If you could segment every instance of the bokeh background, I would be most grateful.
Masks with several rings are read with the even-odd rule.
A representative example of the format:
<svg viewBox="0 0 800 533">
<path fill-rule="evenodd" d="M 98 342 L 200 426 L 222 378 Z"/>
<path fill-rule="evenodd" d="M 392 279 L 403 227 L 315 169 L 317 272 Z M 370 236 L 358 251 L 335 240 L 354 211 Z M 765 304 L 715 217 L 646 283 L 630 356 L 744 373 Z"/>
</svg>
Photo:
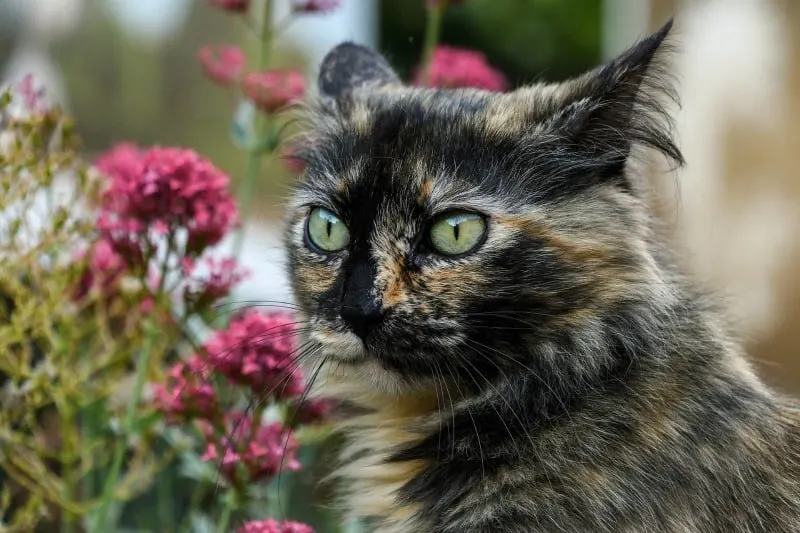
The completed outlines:
<svg viewBox="0 0 800 533">
<path fill-rule="evenodd" d="M 672 66 L 679 81 L 683 105 L 677 115 L 677 133 L 689 165 L 674 173 L 666 173 L 655 163 L 645 169 L 656 199 L 654 205 L 664 222 L 665 238 L 673 240 L 688 271 L 726 298 L 736 329 L 763 376 L 777 387 L 800 394 L 800 174 L 796 158 L 800 151 L 800 1 L 788 0 L 469 0 L 447 12 L 442 37 L 444 43 L 481 50 L 516 85 L 534 81 L 561 80 L 582 72 L 611 57 L 676 14 L 678 51 Z M 201 45 L 227 43 L 251 47 L 238 21 L 207 6 L 203 0 L 0 0 L 0 81 L 17 80 L 30 71 L 43 80 L 51 95 L 75 116 L 88 159 L 120 141 L 192 147 L 210 158 L 237 180 L 244 174 L 245 154 L 230 143 L 236 100 L 204 79 L 195 55 Z M 318 61 L 332 45 L 349 38 L 381 49 L 402 74 L 409 74 L 419 60 L 424 26 L 423 0 L 343 0 L 341 8 L 330 15 L 308 17 L 294 24 L 278 44 L 279 63 L 298 65 L 312 78 Z M 257 187 L 255 217 L 249 224 L 243 261 L 256 275 L 240 287 L 238 297 L 249 300 L 283 300 L 290 299 L 283 272 L 279 233 L 283 199 L 293 178 L 279 163 L 266 167 Z M 287 0 L 274 0 L 273 9 L 286 12 Z"/>
</svg>

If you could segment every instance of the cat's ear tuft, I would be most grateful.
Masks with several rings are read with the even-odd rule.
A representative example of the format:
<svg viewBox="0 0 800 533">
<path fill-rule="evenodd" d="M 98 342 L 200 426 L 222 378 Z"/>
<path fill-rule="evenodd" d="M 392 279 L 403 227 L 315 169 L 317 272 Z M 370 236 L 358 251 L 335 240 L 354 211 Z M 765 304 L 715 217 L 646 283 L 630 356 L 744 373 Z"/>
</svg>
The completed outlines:
<svg viewBox="0 0 800 533">
<path fill-rule="evenodd" d="M 683 164 L 682 154 L 672 140 L 671 119 L 667 105 L 670 101 L 677 102 L 674 84 L 664 64 L 671 48 L 666 40 L 674 24 L 671 19 L 661 29 L 639 42 L 608 64 L 566 85 L 564 106 L 560 114 L 562 131 L 600 165 L 607 164 L 616 171 L 627 160 L 633 145 L 642 145 L 655 149 L 677 164 Z"/>
<path fill-rule="evenodd" d="M 337 100 L 350 95 L 355 91 L 363 89 L 374 89 L 392 85 L 398 85 L 402 83 L 399 77 L 385 59 L 378 53 L 364 46 L 351 42 L 346 42 L 336 46 L 326 55 L 321 64 L 318 80 L 319 91 L 322 96 L 332 98 Z"/>
</svg>

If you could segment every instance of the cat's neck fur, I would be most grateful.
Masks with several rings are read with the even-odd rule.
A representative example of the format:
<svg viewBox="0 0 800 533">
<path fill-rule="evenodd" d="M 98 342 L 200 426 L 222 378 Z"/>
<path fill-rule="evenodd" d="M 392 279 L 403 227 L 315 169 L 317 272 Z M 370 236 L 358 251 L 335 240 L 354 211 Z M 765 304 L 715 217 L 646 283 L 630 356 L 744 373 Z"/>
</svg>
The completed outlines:
<svg viewBox="0 0 800 533">
<path fill-rule="evenodd" d="M 779 403 L 759 382 L 713 312 L 697 305 L 705 300 L 685 289 L 669 306 L 657 310 L 644 300 L 625 302 L 613 315 L 613 320 L 582 335 L 521 349 L 519 358 L 528 362 L 528 370 L 475 387 L 473 397 L 465 393 L 470 384 L 449 382 L 405 392 L 380 392 L 365 381 L 339 377 L 333 368 L 327 390 L 363 409 L 342 426 L 348 437 L 340 473 L 348 488 L 344 500 L 352 515 L 376 519 L 381 531 L 517 531 L 500 527 L 521 513 L 530 513 L 546 532 L 548 524 L 575 524 L 575 531 L 618 531 L 620 522 L 606 517 L 636 509 L 636 516 L 663 520 L 660 531 L 723 531 L 704 502 L 678 516 L 661 516 L 663 506 L 678 493 L 711 490 L 705 476 L 720 477 L 727 488 L 715 495 L 703 494 L 725 506 L 752 492 L 746 477 L 737 478 L 735 459 L 750 456 L 748 469 L 773 483 L 776 492 L 791 500 L 800 488 L 777 475 L 782 470 L 798 467 L 787 458 L 782 460 L 772 447 L 798 443 L 798 419 L 777 420 Z M 610 364 L 585 376 L 565 363 L 585 355 Z M 750 522 L 769 519 L 753 501 L 750 508 L 731 510 L 731 519 Z M 629 531 L 647 531 L 643 521 L 631 515 Z M 773 531 L 790 531 L 800 524 L 775 521 Z M 610 529 L 591 529 L 591 525 L 606 522 Z M 663 479 L 652 479 L 654 465 Z M 609 358 L 597 358 L 598 351 L 606 351 Z M 564 361 L 561 373 L 550 371 Z"/>
</svg>

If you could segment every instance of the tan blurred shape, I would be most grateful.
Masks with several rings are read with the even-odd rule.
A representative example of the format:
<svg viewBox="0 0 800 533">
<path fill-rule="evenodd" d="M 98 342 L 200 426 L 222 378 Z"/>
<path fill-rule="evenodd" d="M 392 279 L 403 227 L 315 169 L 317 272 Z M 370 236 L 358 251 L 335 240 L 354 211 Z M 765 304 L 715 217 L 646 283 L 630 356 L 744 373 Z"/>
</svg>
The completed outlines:
<svg viewBox="0 0 800 533">
<path fill-rule="evenodd" d="M 678 79 L 683 107 L 677 115 L 677 133 L 688 164 L 674 176 L 653 173 L 653 182 L 664 217 L 689 270 L 727 298 L 731 314 L 751 356 L 758 362 L 766 379 L 784 389 L 800 393 L 800 171 L 800 3 L 795 0 L 651 0 L 649 29 L 656 29 L 672 14 L 677 15 L 677 38 L 680 47 L 673 66 Z"/>
</svg>

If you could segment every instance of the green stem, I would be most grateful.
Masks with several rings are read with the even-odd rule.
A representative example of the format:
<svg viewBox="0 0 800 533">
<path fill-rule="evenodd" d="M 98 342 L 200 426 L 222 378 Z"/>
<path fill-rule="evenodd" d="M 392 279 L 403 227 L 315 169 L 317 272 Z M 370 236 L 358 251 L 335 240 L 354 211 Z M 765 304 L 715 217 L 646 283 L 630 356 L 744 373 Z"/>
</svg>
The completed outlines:
<svg viewBox="0 0 800 533">
<path fill-rule="evenodd" d="M 137 361 L 134 387 L 127 405 L 123 428 L 123 435 L 121 440 L 115 448 L 110 472 L 106 478 L 98 512 L 92 526 L 92 533 L 104 533 L 110 530 L 106 525 L 107 518 L 121 470 L 127 443 L 134 432 L 134 425 L 136 421 L 136 414 L 147 374 L 150 358 L 153 351 L 156 329 L 149 321 L 146 326 L 145 341 L 142 351 Z"/>
<path fill-rule="evenodd" d="M 440 38 L 440 34 L 442 23 L 444 13 L 447 7 L 447 0 L 439 0 L 437 3 L 428 9 L 422 55 L 422 69 L 421 86 L 428 86 L 429 80 L 429 71 L 432 57 Z"/>
<path fill-rule="evenodd" d="M 194 488 L 189 505 L 182 522 L 182 526 L 180 528 L 181 533 L 191 533 L 192 524 L 191 521 L 191 517 L 198 509 L 207 491 L 207 482 L 201 479 Z"/>
<path fill-rule="evenodd" d="M 268 118 L 258 115 L 255 119 L 255 129 L 252 145 L 249 149 L 244 179 L 239 188 L 239 201 L 242 223 L 234 238 L 233 253 L 235 258 L 240 258 L 245 236 L 245 223 L 249 217 L 252 207 L 255 185 L 260 172 L 263 154 L 263 148 L 265 137 L 271 123 Z M 258 40 L 258 53 L 255 68 L 257 73 L 267 70 L 270 65 L 274 33 L 271 27 L 271 0 L 264 0 L 262 7 L 262 18 L 260 27 L 255 30 Z"/>
<path fill-rule="evenodd" d="M 72 409 L 68 404 L 70 402 L 64 402 L 64 405 L 60 406 L 61 441 L 61 448 L 60 453 L 63 482 L 63 497 L 65 502 L 71 502 L 75 499 L 74 466 L 74 458 L 73 441 L 75 422 L 75 418 Z M 61 511 L 61 533 L 72 533 L 74 530 L 74 525 L 75 518 L 71 511 L 65 507 Z"/>
<path fill-rule="evenodd" d="M 229 491 L 223 499 L 223 505 L 222 514 L 218 523 L 217 529 L 217 533 L 227 533 L 233 509 L 236 505 L 235 500 L 236 500 L 234 491 Z"/>
</svg>

